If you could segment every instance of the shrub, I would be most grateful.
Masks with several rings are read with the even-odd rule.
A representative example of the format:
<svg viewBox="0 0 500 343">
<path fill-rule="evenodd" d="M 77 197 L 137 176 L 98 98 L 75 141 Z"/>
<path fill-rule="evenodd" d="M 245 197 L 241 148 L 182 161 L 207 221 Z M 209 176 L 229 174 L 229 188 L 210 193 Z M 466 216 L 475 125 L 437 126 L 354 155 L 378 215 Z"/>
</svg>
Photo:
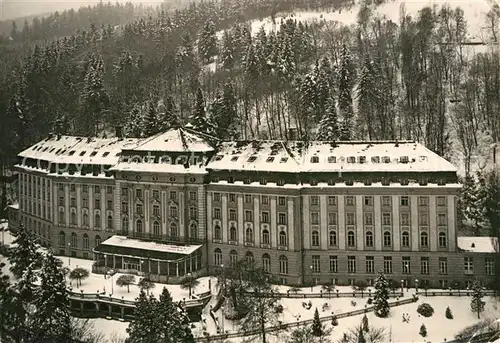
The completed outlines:
<svg viewBox="0 0 500 343">
<path fill-rule="evenodd" d="M 275 307 L 275 312 L 279 314 L 283 313 L 284 310 L 283 305 L 280 304 Z"/>
<path fill-rule="evenodd" d="M 332 319 L 332 323 L 331 321 L 332 326 L 338 326 L 338 321 L 337 316 L 334 315 Z"/>
<path fill-rule="evenodd" d="M 427 335 L 427 330 L 424 324 L 422 324 L 420 328 L 419 334 L 423 337 L 426 337 Z"/>
<path fill-rule="evenodd" d="M 453 315 L 449 306 L 446 309 L 445 315 L 447 319 L 453 319 Z"/>
<path fill-rule="evenodd" d="M 372 305 L 373 301 L 373 299 L 372 298 L 368 298 L 367 303 L 368 305 Z"/>
<path fill-rule="evenodd" d="M 427 303 L 423 303 L 418 306 L 417 311 L 419 314 L 425 317 L 430 317 L 433 315 L 434 311 L 434 310 L 431 305 L 430 305 Z"/>
</svg>

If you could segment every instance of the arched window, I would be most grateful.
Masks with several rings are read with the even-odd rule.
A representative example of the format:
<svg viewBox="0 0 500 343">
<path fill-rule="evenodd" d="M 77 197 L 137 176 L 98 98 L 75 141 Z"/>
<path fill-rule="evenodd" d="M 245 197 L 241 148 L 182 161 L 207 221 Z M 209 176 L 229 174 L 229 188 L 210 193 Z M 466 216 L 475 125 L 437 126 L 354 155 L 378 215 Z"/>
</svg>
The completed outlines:
<svg viewBox="0 0 500 343">
<path fill-rule="evenodd" d="M 262 267 L 263 271 L 269 273 L 271 270 L 271 266 L 270 255 L 266 253 L 262 255 Z"/>
<path fill-rule="evenodd" d="M 62 230 L 59 234 L 59 246 L 61 247 L 65 247 L 66 242 L 65 241 L 65 234 Z"/>
<path fill-rule="evenodd" d="M 349 247 L 354 247 L 355 245 L 355 236 L 353 231 L 349 231 L 347 237 L 348 238 L 347 241 L 349 242 L 347 242 Z"/>
<path fill-rule="evenodd" d="M 312 231 L 312 246 L 317 246 L 315 247 L 319 246 L 320 241 L 319 236 L 319 232 L 317 230 L 313 230 L 315 231 Z"/>
<path fill-rule="evenodd" d="M 173 237 L 177 237 L 178 235 L 178 229 L 176 223 L 171 223 L 170 226 L 170 236 Z"/>
<path fill-rule="evenodd" d="M 410 243 L 410 241 L 409 232 L 405 231 L 402 234 L 402 246 L 405 247 L 409 247 Z"/>
<path fill-rule="evenodd" d="M 366 247 L 373 247 L 373 233 L 371 231 L 367 231 L 365 235 L 365 243 Z M 354 242 L 354 238 L 354 234 L 353 233 L 353 237 L 352 241 Z M 354 246 L 354 243 L 351 245 L 352 244 L 348 244 L 351 246 Z M 352 232 L 351 230 L 350 232 Z"/>
<path fill-rule="evenodd" d="M 78 238 L 76 233 L 72 233 L 71 236 L 71 248 L 76 249 L 78 246 Z"/>
<path fill-rule="evenodd" d="M 221 249 L 217 248 L 214 251 L 214 265 L 219 266 L 223 265 L 222 264 L 222 253 Z"/>
<path fill-rule="evenodd" d="M 128 232 L 129 228 L 129 221 L 128 216 L 124 215 L 122 218 L 122 231 L 124 232 Z"/>
<path fill-rule="evenodd" d="M 89 250 L 89 238 L 87 234 L 84 234 L 83 237 L 82 242 L 83 250 Z"/>
<path fill-rule="evenodd" d="M 337 232 L 335 230 L 331 230 L 329 233 L 329 246 L 337 246 Z"/>
<path fill-rule="evenodd" d="M 391 233 L 389 231 L 385 231 L 383 235 L 384 248 L 385 247 L 390 247 L 392 244 L 392 240 Z"/>
<path fill-rule="evenodd" d="M 233 250 L 231 250 L 229 255 L 230 259 L 230 264 L 231 268 L 235 268 L 237 264 L 238 260 L 238 255 L 237 251 Z"/>
<path fill-rule="evenodd" d="M 65 216 L 64 209 L 60 208 L 62 209 L 59 209 L 59 224 L 65 224 Z"/>
<path fill-rule="evenodd" d="M 252 252 L 247 252 L 245 256 L 246 266 L 247 268 L 252 269 L 254 265 L 254 256 Z"/>
<path fill-rule="evenodd" d="M 281 230 L 279 234 L 279 245 L 282 246 L 287 246 L 287 232 L 286 234 L 285 230 Z"/>
<path fill-rule="evenodd" d="M 75 211 L 71 211 L 70 217 L 70 221 L 72 225 L 77 225 L 77 218 L 76 213 Z"/>
<path fill-rule="evenodd" d="M 446 248 L 447 246 L 447 240 L 446 233 L 442 232 L 440 232 L 438 236 L 439 248 Z"/>
<path fill-rule="evenodd" d="M 253 235 L 253 229 L 251 227 L 247 227 L 245 231 L 245 242 L 249 243 L 253 243 L 254 240 Z"/>
<path fill-rule="evenodd" d="M 427 232 L 421 232 L 420 237 L 420 244 L 422 248 L 427 248 L 429 243 L 428 239 L 428 235 Z"/>
<path fill-rule="evenodd" d="M 288 274 L 288 260 L 286 256 L 282 255 L 279 258 L 279 273 L 282 274 Z"/>
<path fill-rule="evenodd" d="M 237 229 L 233 226 L 231 226 L 230 229 L 230 235 L 229 240 L 232 241 L 236 241 L 238 240 L 237 235 Z"/>
<path fill-rule="evenodd" d="M 268 244 L 270 244 L 270 240 L 269 231 L 266 229 L 265 228 L 262 232 L 262 244 L 270 245 Z"/>
<path fill-rule="evenodd" d="M 221 237 L 221 229 L 219 225 L 215 225 L 214 230 L 214 239 L 219 240 L 223 239 Z"/>
<path fill-rule="evenodd" d="M 101 237 L 98 235 L 96 235 L 95 240 L 95 247 L 96 247 L 101 244 Z"/>
<path fill-rule="evenodd" d="M 107 218 L 107 229 L 113 229 L 113 217 L 110 215 L 108 215 Z"/>
<path fill-rule="evenodd" d="M 197 238 L 198 236 L 197 226 L 196 223 L 192 223 L 190 226 L 190 237 L 193 238 Z"/>
<path fill-rule="evenodd" d="M 94 227 L 96 228 L 100 228 L 101 226 L 101 218 L 99 213 L 95 213 L 94 222 Z"/>
<path fill-rule="evenodd" d="M 153 224 L 153 233 L 155 236 L 159 236 L 161 235 L 160 226 L 159 222 L 158 221 L 154 221 Z"/>
<path fill-rule="evenodd" d="M 86 227 L 90 226 L 89 225 L 89 220 L 88 213 L 84 212 L 82 218 L 83 222 L 83 226 Z"/>
<path fill-rule="evenodd" d="M 143 232 L 143 225 L 142 220 L 138 219 L 136 222 L 136 233 L 140 233 L 139 234 Z"/>
</svg>

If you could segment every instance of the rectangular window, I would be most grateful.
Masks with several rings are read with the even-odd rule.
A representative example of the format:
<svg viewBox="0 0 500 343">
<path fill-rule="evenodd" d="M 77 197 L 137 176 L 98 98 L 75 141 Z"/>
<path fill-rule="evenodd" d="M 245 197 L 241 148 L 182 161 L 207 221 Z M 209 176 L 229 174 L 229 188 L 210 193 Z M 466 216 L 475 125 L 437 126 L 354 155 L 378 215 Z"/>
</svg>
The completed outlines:
<svg viewBox="0 0 500 343">
<path fill-rule="evenodd" d="M 279 197 L 278 200 L 278 205 L 281 206 L 285 206 L 286 204 L 286 198 L 284 197 Z"/>
<path fill-rule="evenodd" d="M 106 193 L 108 194 L 112 194 L 113 192 L 113 187 L 111 186 L 107 186 L 106 189 Z"/>
<path fill-rule="evenodd" d="M 391 197 L 389 196 L 383 196 L 382 199 L 382 206 L 390 207 L 391 205 Z"/>
<path fill-rule="evenodd" d="M 371 196 L 365 196 L 364 199 L 364 205 L 367 206 L 373 206 L 373 197 Z"/>
<path fill-rule="evenodd" d="M 76 207 L 76 198 L 72 197 L 70 199 L 70 206 L 72 207 Z"/>
<path fill-rule="evenodd" d="M 346 206 L 353 206 L 355 205 L 355 201 L 353 196 L 346 196 L 345 198 L 345 202 Z"/>
<path fill-rule="evenodd" d="M 245 221 L 249 222 L 253 222 L 253 214 L 251 210 L 246 210 L 245 213 Z"/>
<path fill-rule="evenodd" d="M 486 275 L 491 276 L 492 276 L 495 274 L 494 271 L 494 259 L 492 258 L 485 258 L 485 271 Z"/>
<path fill-rule="evenodd" d="M 346 224 L 349 225 L 355 225 L 355 213 L 351 212 L 347 212 L 349 213 L 346 213 Z"/>
<path fill-rule="evenodd" d="M 175 206 L 171 206 L 170 209 L 170 217 L 175 218 L 179 217 L 178 216 L 178 208 Z"/>
<path fill-rule="evenodd" d="M 317 212 L 312 212 L 311 215 L 311 224 L 316 225 L 320 224 L 319 223 L 319 213 Z"/>
<path fill-rule="evenodd" d="M 75 192 L 76 190 L 76 185 L 74 184 L 70 184 L 70 190 L 71 192 Z"/>
<path fill-rule="evenodd" d="M 403 206 L 408 206 L 409 204 L 409 200 L 408 196 L 401 196 L 400 201 L 400 205 Z"/>
<path fill-rule="evenodd" d="M 374 256 L 366 256 L 366 273 L 367 273 L 371 274 L 375 272 L 375 269 Z"/>
<path fill-rule="evenodd" d="M 99 194 L 100 194 L 101 190 L 100 186 L 99 185 L 95 185 L 94 188 L 94 193 Z"/>
<path fill-rule="evenodd" d="M 411 268 L 410 262 L 410 258 L 409 256 L 405 256 L 403 257 L 402 258 L 402 273 L 405 274 L 410 274 Z"/>
<path fill-rule="evenodd" d="M 410 217 L 409 213 L 401 213 L 401 224 L 402 226 L 406 226 L 410 225 Z"/>
<path fill-rule="evenodd" d="M 331 225 L 337 225 L 337 212 L 329 212 L 328 215 L 328 224 Z"/>
<path fill-rule="evenodd" d="M 421 274 L 425 275 L 429 274 L 429 257 L 421 257 L 420 266 L 421 270 Z"/>
<path fill-rule="evenodd" d="M 473 263 L 473 259 L 470 257 L 465 257 L 464 260 L 464 274 L 469 275 L 473 275 L 474 273 Z"/>
<path fill-rule="evenodd" d="M 126 202 L 122 202 L 122 206 L 121 209 L 122 213 L 128 213 L 128 203 Z"/>
<path fill-rule="evenodd" d="M 237 219 L 237 211 L 234 209 L 230 209 L 229 212 L 229 220 L 234 221 L 238 220 Z"/>
<path fill-rule="evenodd" d="M 249 194 L 245 194 L 244 199 L 245 199 L 245 203 L 252 203 L 252 195 Z"/>
<path fill-rule="evenodd" d="M 422 226 L 428 226 L 429 224 L 429 220 L 428 213 L 420 213 L 419 216 L 419 225 Z"/>
<path fill-rule="evenodd" d="M 170 191 L 169 196 L 170 200 L 175 201 L 177 201 L 177 192 L 175 191 Z"/>
<path fill-rule="evenodd" d="M 338 260 L 337 256 L 329 256 L 329 272 L 332 273 L 337 273 L 338 271 Z"/>
<path fill-rule="evenodd" d="M 384 256 L 384 273 L 387 274 L 392 274 L 392 257 L 390 256 Z"/>
<path fill-rule="evenodd" d="M 136 213 L 140 215 L 144 214 L 143 213 L 143 208 L 142 204 L 136 204 Z"/>
<path fill-rule="evenodd" d="M 121 195 L 123 196 L 127 196 L 128 194 L 128 188 L 124 187 L 122 188 L 121 189 Z"/>
<path fill-rule="evenodd" d="M 107 210 L 112 210 L 113 206 L 113 204 L 112 200 L 107 200 Z"/>
<path fill-rule="evenodd" d="M 63 183 L 59 183 L 58 186 L 59 191 L 64 191 L 64 184 Z"/>
<path fill-rule="evenodd" d="M 320 256 L 316 255 L 313 255 L 312 258 L 312 272 L 315 273 L 320 273 Z"/>
<path fill-rule="evenodd" d="M 64 197 L 59 197 L 59 206 L 64 206 Z"/>
<path fill-rule="evenodd" d="M 420 196 L 419 199 L 419 206 L 428 206 L 429 202 L 429 197 L 424 196 Z"/>
<path fill-rule="evenodd" d="M 160 215 L 160 206 L 158 205 L 153 205 L 153 215 L 159 217 Z"/>
<path fill-rule="evenodd" d="M 285 225 L 287 224 L 286 215 L 286 213 L 281 212 L 279 213 L 278 214 L 278 224 Z"/>
<path fill-rule="evenodd" d="M 153 190 L 152 193 L 153 198 L 158 200 L 160 198 L 160 194 L 159 190 Z"/>
<path fill-rule="evenodd" d="M 336 196 L 328 196 L 328 205 L 331 206 L 336 206 L 337 201 L 336 200 Z"/>
<path fill-rule="evenodd" d="M 228 194 L 229 202 L 234 203 L 236 202 L 236 194 L 234 193 L 230 193 Z"/>
<path fill-rule="evenodd" d="M 189 197 L 190 201 L 197 201 L 197 192 L 195 191 L 190 191 L 189 193 Z"/>
<path fill-rule="evenodd" d="M 319 204 L 319 197 L 317 196 L 312 196 L 310 197 L 311 203 L 311 205 L 314 206 L 318 206 Z"/>
<path fill-rule="evenodd" d="M 221 194 L 217 192 L 213 194 L 213 198 L 214 202 L 220 202 L 221 200 Z"/>
<path fill-rule="evenodd" d="M 269 212 L 265 211 L 263 211 L 261 217 L 261 221 L 264 223 L 269 223 Z"/>
<path fill-rule="evenodd" d="M 135 191 L 136 195 L 136 199 L 137 198 L 141 199 L 142 197 L 142 189 L 136 189 Z"/>
<path fill-rule="evenodd" d="M 214 208 L 214 215 L 213 213 L 214 219 L 221 219 L 221 209 L 219 208 Z"/>
<path fill-rule="evenodd" d="M 83 208 L 87 208 L 89 207 L 88 202 L 88 198 L 82 198 L 82 206 Z"/>
<path fill-rule="evenodd" d="M 101 209 L 101 203 L 100 199 L 94 199 L 94 209 Z"/>
<path fill-rule="evenodd" d="M 447 258 L 445 257 L 440 257 L 439 260 L 439 274 L 444 275 L 448 274 L 447 273 Z"/>
<path fill-rule="evenodd" d="M 382 216 L 382 224 L 385 225 L 391 225 L 391 213 L 383 213 Z"/>
<path fill-rule="evenodd" d="M 356 273 L 356 256 L 348 256 L 348 273 Z"/>
<path fill-rule="evenodd" d="M 363 224 L 368 225 L 373 225 L 373 213 L 371 212 L 367 212 L 365 213 L 364 214 L 364 219 L 365 223 Z"/>
<path fill-rule="evenodd" d="M 439 213 L 438 216 L 438 225 L 443 226 L 443 225 L 447 225 L 447 221 L 446 214 L 444 213 Z"/>
<path fill-rule="evenodd" d="M 269 204 L 269 198 L 268 196 L 264 196 L 264 194 L 261 198 L 261 203 L 266 205 Z"/>
<path fill-rule="evenodd" d="M 437 206 L 446 206 L 446 197 L 442 196 L 438 196 L 437 199 Z"/>
</svg>

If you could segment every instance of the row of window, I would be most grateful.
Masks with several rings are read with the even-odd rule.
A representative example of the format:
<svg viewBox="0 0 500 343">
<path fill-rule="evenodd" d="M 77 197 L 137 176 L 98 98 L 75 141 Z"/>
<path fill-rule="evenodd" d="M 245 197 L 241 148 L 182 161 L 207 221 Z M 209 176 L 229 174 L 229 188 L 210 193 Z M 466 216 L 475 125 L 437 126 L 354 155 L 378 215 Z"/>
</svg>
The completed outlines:
<svg viewBox="0 0 500 343">
<path fill-rule="evenodd" d="M 136 188 L 135 191 L 135 197 L 139 199 L 143 199 L 144 195 L 144 191 L 140 188 Z M 197 201 L 198 197 L 197 195 L 197 191 L 189 191 L 189 201 Z M 173 201 L 177 201 L 178 199 L 178 192 L 176 191 L 170 191 L 169 194 L 169 199 Z M 152 191 L 152 198 L 158 200 L 160 199 L 160 190 L 154 189 Z M 128 188 L 124 187 L 121 190 L 122 197 L 123 196 L 128 196 L 129 192 Z"/>
<path fill-rule="evenodd" d="M 20 202 L 20 208 L 23 212 L 36 216 L 40 217 L 47 220 L 51 220 L 51 207 L 47 206 L 46 205 L 39 202 L 38 203 L 34 201 L 28 201 L 25 197 L 24 200 Z"/>
<path fill-rule="evenodd" d="M 338 243 L 338 235 L 336 230 L 330 230 L 328 237 L 328 245 L 331 247 L 337 247 Z M 390 248 L 393 244 L 393 240 L 392 233 L 386 230 L 383 234 L 383 247 Z M 347 246 L 351 248 L 356 248 L 356 236 L 354 231 L 351 230 L 347 232 Z M 401 234 L 401 247 L 410 248 L 410 231 L 403 231 Z M 319 230 L 313 230 L 311 234 L 311 246 L 316 247 L 320 247 L 320 234 Z M 365 233 L 365 247 L 371 248 L 374 247 L 374 234 L 371 230 Z M 429 248 L 429 234 L 426 232 L 420 232 L 420 248 Z M 439 232 L 438 237 L 438 248 L 447 248 L 447 234 L 444 232 Z"/>
<path fill-rule="evenodd" d="M 279 259 L 279 274 L 289 274 L 288 262 L 288 258 L 284 255 L 280 255 L 278 261 Z M 264 272 L 271 273 L 271 259 L 269 254 L 266 253 L 262 255 L 262 268 Z M 214 265 L 220 267 L 224 267 L 223 262 L 223 257 L 221 249 L 217 248 L 214 251 Z M 229 254 L 229 261 L 230 265 L 228 267 L 232 268 L 236 267 L 239 260 L 238 252 L 235 250 L 231 250 Z M 245 262 L 248 267 L 252 267 L 255 262 L 254 256 L 252 252 L 247 252 L 245 256 Z"/>
<path fill-rule="evenodd" d="M 287 216 L 286 212 L 278 212 L 277 218 L 278 224 L 285 225 L 287 224 Z M 249 222 L 254 222 L 253 212 L 252 210 L 244 210 L 244 221 Z M 270 223 L 270 212 L 263 211 L 260 218 L 261 222 L 266 223 Z M 222 219 L 222 212 L 221 208 L 217 207 L 213 209 L 213 219 Z M 229 220 L 236 221 L 238 220 L 237 211 L 236 209 L 229 209 Z"/>
<path fill-rule="evenodd" d="M 266 195 L 262 195 L 261 197 L 260 195 L 261 203 L 261 204 L 265 205 L 269 205 L 270 197 Z M 244 203 L 251 204 L 253 201 L 253 195 L 249 194 L 244 194 Z M 237 194 L 235 193 L 228 193 L 228 201 L 231 203 L 235 203 L 237 198 Z M 221 202 L 221 193 L 217 192 L 213 192 L 213 201 L 216 202 Z M 278 206 L 286 206 L 286 197 L 278 197 Z"/>
<path fill-rule="evenodd" d="M 77 218 L 76 209 L 71 209 L 69 217 L 69 225 L 78 225 Z M 58 224 L 62 225 L 66 224 L 66 217 L 65 213 L 64 208 L 59 208 Z M 101 215 L 98 211 L 94 215 L 94 219 L 93 224 L 95 228 L 101 228 L 102 224 Z M 113 220 L 113 216 L 110 214 L 108 214 L 106 220 L 106 229 L 112 230 L 114 226 Z M 82 212 L 82 227 L 89 227 L 89 214 L 86 212 Z"/>
<path fill-rule="evenodd" d="M 89 236 L 87 234 L 83 234 L 80 247 L 78 237 L 77 233 L 71 233 L 69 242 L 67 242 L 66 235 L 62 230 L 59 234 L 58 239 L 59 247 L 68 247 L 72 249 L 90 250 L 89 240 Z M 94 247 L 98 246 L 102 240 L 100 236 L 96 234 L 94 242 Z"/>
<path fill-rule="evenodd" d="M 156 236 L 162 236 L 162 231 L 161 227 L 160 222 L 156 220 L 152 222 L 152 234 Z M 179 231 L 177 223 L 172 222 L 169 226 L 169 237 L 179 237 Z M 139 219 L 135 221 L 135 229 L 134 234 L 141 234 L 145 233 L 144 229 L 143 220 Z M 196 223 L 191 223 L 189 227 L 189 233 L 191 238 L 196 238 L 198 235 L 198 229 Z M 129 220 L 127 216 L 122 217 L 122 230 L 128 231 L 129 227 Z"/>
<path fill-rule="evenodd" d="M 278 245 L 284 247 L 288 246 L 288 236 L 286 230 L 280 230 L 278 237 Z M 244 239 L 244 243 L 254 243 L 254 231 L 250 226 L 245 229 Z M 270 231 L 264 228 L 261 233 L 261 244 L 267 245 L 271 245 L 270 235 Z M 239 241 L 237 228 L 234 226 L 229 227 L 229 241 L 233 242 L 237 242 Z M 214 233 L 213 238 L 215 240 L 222 241 L 222 230 L 219 225 L 215 225 L 213 233 Z"/>
</svg>

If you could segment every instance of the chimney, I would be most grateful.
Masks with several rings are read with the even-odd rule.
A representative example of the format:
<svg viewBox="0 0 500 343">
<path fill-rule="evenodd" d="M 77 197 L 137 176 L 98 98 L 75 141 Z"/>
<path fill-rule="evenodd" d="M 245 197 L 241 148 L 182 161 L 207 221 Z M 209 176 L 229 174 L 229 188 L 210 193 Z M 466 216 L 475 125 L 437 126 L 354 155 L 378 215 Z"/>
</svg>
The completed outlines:
<svg viewBox="0 0 500 343">
<path fill-rule="evenodd" d="M 116 126 L 115 127 L 115 136 L 121 140 L 122 138 L 123 140 L 122 126 L 118 125 Z"/>
</svg>

